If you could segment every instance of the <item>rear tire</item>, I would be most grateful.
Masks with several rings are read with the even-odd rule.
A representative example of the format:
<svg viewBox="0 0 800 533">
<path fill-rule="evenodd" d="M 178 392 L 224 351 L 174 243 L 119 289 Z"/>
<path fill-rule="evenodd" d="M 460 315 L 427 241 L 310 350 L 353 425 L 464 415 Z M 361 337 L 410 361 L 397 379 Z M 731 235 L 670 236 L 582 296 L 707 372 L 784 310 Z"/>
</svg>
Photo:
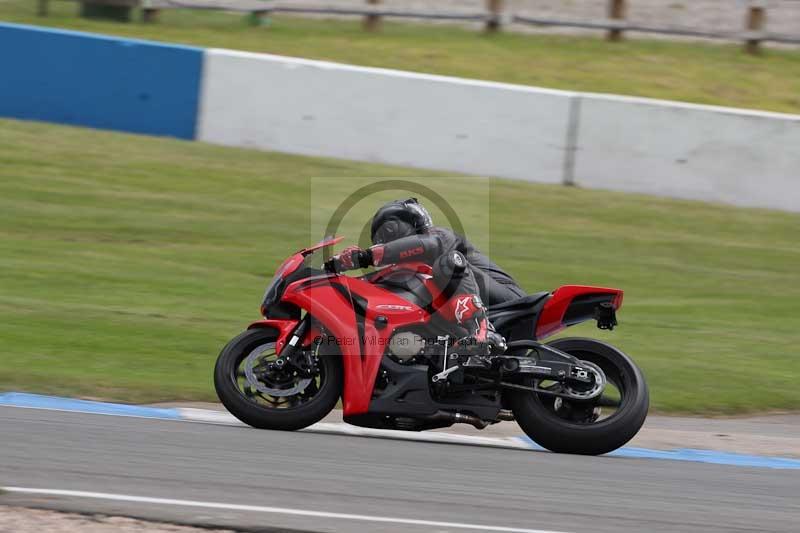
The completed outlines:
<svg viewBox="0 0 800 533">
<path fill-rule="evenodd" d="M 621 394 L 619 409 L 608 418 L 586 423 L 575 422 L 561 417 L 554 411 L 552 397 L 527 391 L 509 390 L 508 400 L 519 425 L 530 438 L 543 447 L 554 452 L 589 455 L 601 455 L 621 447 L 636 435 L 644 423 L 649 407 L 649 391 L 642 372 L 628 356 L 611 345 L 593 339 L 577 338 L 564 338 L 548 344 L 583 360 L 598 364 L 611 380 L 611 373 L 615 371 Z"/>
<path fill-rule="evenodd" d="M 237 373 L 242 362 L 253 349 L 277 340 L 276 331 L 269 329 L 253 329 L 244 332 L 232 340 L 224 347 L 217 360 L 214 377 L 215 386 L 218 397 L 231 414 L 248 425 L 261 429 L 284 430 L 290 431 L 305 428 L 323 419 L 334 407 L 341 396 L 343 377 L 341 358 L 338 354 L 325 354 L 318 357 L 319 365 L 321 369 L 320 375 L 324 377 L 315 395 L 305 403 L 293 407 L 275 408 L 257 402 L 242 392 L 237 383 Z"/>
</svg>

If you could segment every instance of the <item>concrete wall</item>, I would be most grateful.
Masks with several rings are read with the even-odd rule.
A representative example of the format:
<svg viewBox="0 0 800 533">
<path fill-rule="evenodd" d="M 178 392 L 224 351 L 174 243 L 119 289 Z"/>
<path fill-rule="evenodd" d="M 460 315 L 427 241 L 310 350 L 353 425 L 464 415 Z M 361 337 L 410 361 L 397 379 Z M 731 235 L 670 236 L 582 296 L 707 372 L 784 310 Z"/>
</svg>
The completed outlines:
<svg viewBox="0 0 800 533">
<path fill-rule="evenodd" d="M 566 92 L 267 55 L 221 50 L 207 50 L 198 139 L 213 143 L 393 164 L 546 183 L 566 183 L 586 187 L 800 211 L 800 116 L 616 96 Z"/>
<path fill-rule="evenodd" d="M 172 136 L 189 139 L 194 137 L 203 54 L 201 49 L 20 25 L 0 23 L 0 116 L 47 121 L 140 133 Z"/>
<path fill-rule="evenodd" d="M 198 139 L 209 142 L 297 153 L 394 164 L 474 174 L 492 175 L 550 183 L 562 182 L 570 93 L 518 86 L 361 67 L 267 55 L 218 50 L 207 51 Z"/>
<path fill-rule="evenodd" d="M 603 95 L 581 95 L 580 102 L 574 181 L 580 186 L 691 199 L 714 201 L 740 205 L 800 211 L 800 116 L 746 111 L 726 108 Z"/>
<path fill-rule="evenodd" d="M 800 115 L 788 115 L 607 95 L 584 94 L 226 50 L 207 50 L 20 25 L 0 24 L 0 115 L 199 140 L 215 143 L 548 183 L 564 183 L 587 187 L 800 211 Z"/>
</svg>

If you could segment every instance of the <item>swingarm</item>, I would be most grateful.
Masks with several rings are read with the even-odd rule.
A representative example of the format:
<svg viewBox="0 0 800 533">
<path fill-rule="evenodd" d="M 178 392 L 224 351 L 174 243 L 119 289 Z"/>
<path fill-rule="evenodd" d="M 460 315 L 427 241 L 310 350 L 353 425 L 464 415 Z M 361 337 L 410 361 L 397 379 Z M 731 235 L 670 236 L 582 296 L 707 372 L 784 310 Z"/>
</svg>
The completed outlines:
<svg viewBox="0 0 800 533">
<path fill-rule="evenodd" d="M 447 370 L 451 372 L 458 368 L 492 371 L 497 372 L 494 379 L 484 375 L 478 378 L 485 383 L 493 383 L 499 387 L 527 390 L 547 395 L 562 397 L 577 400 L 588 400 L 601 396 L 606 384 L 606 376 L 600 367 L 587 361 L 582 361 L 569 354 L 545 344 L 530 340 L 523 340 L 509 343 L 506 354 L 491 356 L 471 356 L 460 358 L 458 363 L 454 363 Z M 504 381 L 504 377 L 533 377 L 534 387 Z M 523 350 L 525 355 L 513 355 Z M 444 372 L 434 377 L 444 378 Z M 545 387 L 541 383 L 549 383 Z M 536 356 L 530 356 L 533 351 Z"/>
</svg>

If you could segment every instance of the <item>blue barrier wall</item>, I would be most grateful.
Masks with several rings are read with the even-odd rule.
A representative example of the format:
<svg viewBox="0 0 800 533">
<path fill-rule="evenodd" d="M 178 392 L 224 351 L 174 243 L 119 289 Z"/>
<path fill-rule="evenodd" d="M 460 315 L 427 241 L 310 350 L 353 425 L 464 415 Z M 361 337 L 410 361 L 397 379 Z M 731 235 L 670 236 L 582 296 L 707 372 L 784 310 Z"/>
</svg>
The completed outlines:
<svg viewBox="0 0 800 533">
<path fill-rule="evenodd" d="M 30 26 L 0 23 L 0 116 L 55 122 L 138 133 L 193 139 L 195 135 L 203 57 L 203 49 Z"/>
</svg>

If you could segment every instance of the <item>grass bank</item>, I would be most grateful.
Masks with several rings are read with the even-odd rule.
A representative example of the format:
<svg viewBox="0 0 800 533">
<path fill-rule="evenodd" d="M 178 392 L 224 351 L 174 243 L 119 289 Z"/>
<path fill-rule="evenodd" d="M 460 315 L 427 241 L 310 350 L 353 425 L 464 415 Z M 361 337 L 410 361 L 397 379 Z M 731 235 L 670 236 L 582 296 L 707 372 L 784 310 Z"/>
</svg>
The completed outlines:
<svg viewBox="0 0 800 533">
<path fill-rule="evenodd" d="M 261 292 L 277 261 L 309 242 L 315 176 L 329 177 L 331 186 L 373 176 L 414 176 L 420 171 L 326 159 L 309 158 L 59 126 L 0 120 L 0 389 L 89 396 L 134 401 L 213 399 L 211 368 L 221 346 L 256 316 Z M 586 324 L 569 332 L 595 335 L 618 344 L 641 363 L 651 384 L 654 408 L 662 412 L 728 413 L 799 408 L 800 287 L 800 215 L 492 179 L 488 206 L 465 202 L 463 180 L 453 179 L 451 193 L 466 220 L 490 213 L 491 254 L 531 291 L 572 283 L 618 286 L 627 290 L 619 330 L 603 333 Z M 374 207 L 353 214 L 364 222 Z"/>
<path fill-rule="evenodd" d="M 740 45 L 664 41 L 635 38 L 623 43 L 608 43 L 600 38 L 506 33 L 488 36 L 472 30 L 446 25 L 420 25 L 388 22 L 381 33 L 373 34 L 362 31 L 360 22 L 278 17 L 268 26 L 254 27 L 248 24 L 244 15 L 210 11 L 165 10 L 157 24 L 103 22 L 77 18 L 78 4 L 73 2 L 50 2 L 51 17 L 35 17 L 35 3 L 24 0 L 0 1 L 0 20 L 59 27 L 202 46 L 219 47 L 322 59 L 351 63 L 573 90 L 614 93 L 794 113 L 800 113 L 800 51 L 769 49 L 762 58 L 742 54 Z"/>
</svg>

